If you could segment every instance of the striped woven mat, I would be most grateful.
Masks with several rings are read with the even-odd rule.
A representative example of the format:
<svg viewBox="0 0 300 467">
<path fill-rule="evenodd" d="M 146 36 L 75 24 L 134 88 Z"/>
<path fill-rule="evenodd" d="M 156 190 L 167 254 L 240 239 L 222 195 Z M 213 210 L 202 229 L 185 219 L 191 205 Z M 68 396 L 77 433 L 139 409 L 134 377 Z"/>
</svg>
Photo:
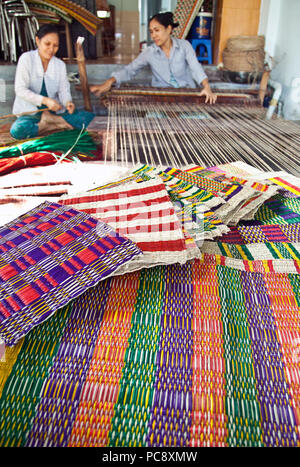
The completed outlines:
<svg viewBox="0 0 300 467">
<path fill-rule="evenodd" d="M 48 319 L 50 315 L 86 290 L 112 274 L 121 266 L 142 253 L 134 243 L 118 234 L 110 227 L 86 214 L 64 206 L 46 201 L 39 206 L 0 228 L 0 336 L 7 345 L 13 345 L 35 326 Z"/>
<path fill-rule="evenodd" d="M 224 266 L 213 255 L 181 265 L 161 266 L 108 279 L 85 293 L 37 327 L 15 347 L 6 349 L 6 361 L 0 364 L 0 445 L 7 446 L 300 446 L 300 402 L 299 369 L 300 313 L 300 276 L 292 273 L 277 273 L 262 264 L 260 272 L 251 272 L 251 261 L 247 272 Z"/>
<path fill-rule="evenodd" d="M 74 195 L 65 196 L 60 199 L 60 203 L 83 211 L 108 224 L 121 235 L 126 236 L 135 243 L 144 254 L 136 258 L 131 262 L 120 268 L 121 273 L 161 264 L 185 263 L 189 259 L 202 256 L 196 245 L 192 248 L 187 247 L 183 231 L 167 191 L 160 178 L 138 183 L 131 181 L 124 181 L 120 184 L 87 192 L 81 192 Z"/>
</svg>

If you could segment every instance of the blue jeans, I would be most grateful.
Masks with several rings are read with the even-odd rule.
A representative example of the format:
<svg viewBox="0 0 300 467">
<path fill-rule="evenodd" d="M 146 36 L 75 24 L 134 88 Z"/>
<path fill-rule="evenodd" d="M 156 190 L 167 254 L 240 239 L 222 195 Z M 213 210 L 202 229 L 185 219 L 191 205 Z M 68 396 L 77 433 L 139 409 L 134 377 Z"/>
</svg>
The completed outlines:
<svg viewBox="0 0 300 467">
<path fill-rule="evenodd" d="M 41 112 L 36 114 L 30 115 L 25 115 L 17 118 L 15 122 L 12 125 L 10 131 L 11 136 L 16 139 L 21 140 L 29 138 L 35 138 L 38 134 L 38 124 L 41 118 Z M 73 128 L 77 129 L 81 129 L 83 124 L 87 127 L 94 117 L 95 115 L 94 113 L 83 110 L 75 110 L 73 114 L 69 114 L 67 111 L 63 113 L 58 115 L 65 119 Z"/>
</svg>

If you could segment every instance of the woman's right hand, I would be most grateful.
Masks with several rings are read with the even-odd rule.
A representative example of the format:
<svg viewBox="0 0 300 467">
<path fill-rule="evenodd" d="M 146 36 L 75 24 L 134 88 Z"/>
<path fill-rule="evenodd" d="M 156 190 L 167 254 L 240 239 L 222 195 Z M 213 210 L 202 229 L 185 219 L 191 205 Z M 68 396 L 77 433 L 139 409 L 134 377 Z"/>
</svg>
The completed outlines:
<svg viewBox="0 0 300 467">
<path fill-rule="evenodd" d="M 111 78 L 107 80 L 103 83 L 99 85 L 91 85 L 90 87 L 90 91 L 96 95 L 98 97 L 100 97 L 100 95 L 109 91 L 116 80 L 113 76 L 112 78 Z"/>
<path fill-rule="evenodd" d="M 44 97 L 42 101 L 42 104 L 47 106 L 49 110 L 56 112 L 62 108 L 60 104 L 55 100 L 51 98 L 47 97 Z"/>
</svg>

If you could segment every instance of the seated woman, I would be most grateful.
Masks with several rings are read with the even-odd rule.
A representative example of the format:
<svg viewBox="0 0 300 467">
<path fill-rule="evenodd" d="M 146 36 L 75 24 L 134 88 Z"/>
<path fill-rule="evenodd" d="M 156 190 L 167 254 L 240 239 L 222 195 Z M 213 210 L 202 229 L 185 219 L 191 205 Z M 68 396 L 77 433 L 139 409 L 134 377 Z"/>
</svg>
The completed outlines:
<svg viewBox="0 0 300 467">
<path fill-rule="evenodd" d="M 148 65 L 150 66 L 152 73 L 152 86 L 157 87 L 185 87 L 196 88 L 195 82 L 202 85 L 204 89 L 199 93 L 207 98 L 204 102 L 215 103 L 217 97 L 212 91 L 209 84 L 207 76 L 197 58 L 194 50 L 191 45 L 187 40 L 183 40 L 172 37 L 172 32 L 179 24 L 173 22 L 173 13 L 168 12 L 155 14 L 149 21 L 149 29 L 151 37 L 154 43 L 143 51 L 139 55 L 135 60 L 118 72 L 113 73 L 109 79 L 100 85 L 96 85 L 90 86 L 91 92 L 98 96 L 102 93 L 109 91 L 114 83 L 118 86 L 123 82 L 128 81 L 134 77 L 140 69 Z"/>
<path fill-rule="evenodd" d="M 59 47 L 59 34 L 54 24 L 43 24 L 36 35 L 37 49 L 22 54 L 18 60 L 15 79 L 15 99 L 12 112 L 16 115 L 44 108 L 50 109 L 35 114 L 19 116 L 11 127 L 10 134 L 16 139 L 24 139 L 39 136 L 49 132 L 64 129 L 81 129 L 83 124 L 87 127 L 94 117 L 92 112 L 74 110 L 75 106 L 72 101 L 65 63 L 55 56 Z"/>
</svg>

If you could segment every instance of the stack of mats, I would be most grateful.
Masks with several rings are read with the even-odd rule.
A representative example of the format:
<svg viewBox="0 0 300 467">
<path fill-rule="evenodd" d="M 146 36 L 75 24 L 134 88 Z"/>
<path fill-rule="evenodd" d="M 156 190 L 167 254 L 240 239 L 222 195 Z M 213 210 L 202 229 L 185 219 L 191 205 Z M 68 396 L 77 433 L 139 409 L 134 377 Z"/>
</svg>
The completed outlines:
<svg viewBox="0 0 300 467">
<path fill-rule="evenodd" d="M 267 180 L 253 181 L 253 177 L 225 166 L 208 169 L 191 167 L 184 171 L 173 168 L 157 169 L 143 166 L 135 169 L 130 176 L 88 191 L 62 196 L 57 203 L 43 205 L 1 228 L 1 279 L 6 278 L 7 284 L 1 295 L 1 335 L 7 344 L 5 356 L 0 364 L 0 446 L 191 446 L 300 446 L 300 195 L 278 183 Z M 118 248 L 118 257 L 113 263 L 102 243 L 110 245 L 111 256 Z M 101 250 L 103 268 L 94 268 L 98 263 L 97 248 Z M 79 275 L 76 281 L 69 280 L 73 273 Z M 19 317 L 22 313 L 28 317 L 20 323 Z M 69 244 L 63 233 L 72 236 Z M 97 219 L 102 228 L 97 233 Z"/>
<path fill-rule="evenodd" d="M 26 0 L 30 8 L 31 6 L 50 12 L 54 12 L 65 21 L 70 22 L 73 18 L 77 21 L 88 31 L 93 35 L 95 35 L 102 22 L 97 16 L 92 13 L 87 9 L 75 2 L 67 0 Z"/>
</svg>

